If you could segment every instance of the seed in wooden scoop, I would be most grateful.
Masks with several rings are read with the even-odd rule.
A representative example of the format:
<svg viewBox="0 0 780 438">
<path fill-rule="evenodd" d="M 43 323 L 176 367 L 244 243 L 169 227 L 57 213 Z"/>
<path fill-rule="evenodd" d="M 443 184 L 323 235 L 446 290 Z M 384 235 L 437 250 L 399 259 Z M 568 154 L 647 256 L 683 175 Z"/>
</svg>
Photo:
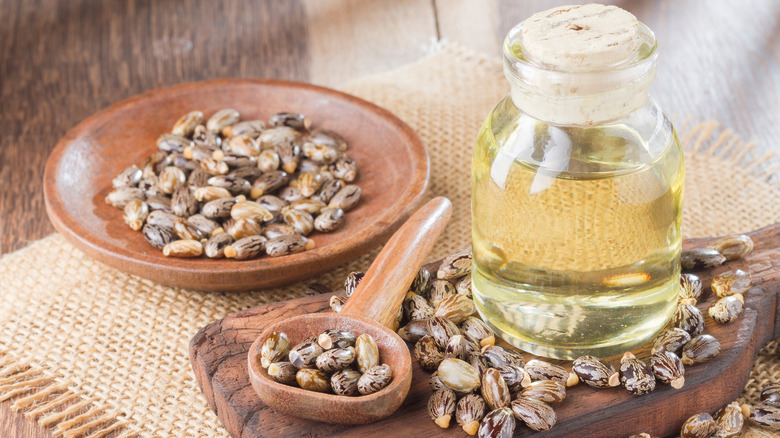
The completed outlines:
<svg viewBox="0 0 780 438">
<path fill-rule="evenodd" d="M 266 340 L 262 345 L 260 355 L 261 366 L 264 368 L 268 368 L 271 363 L 278 362 L 287 357 L 290 351 L 290 342 L 289 338 L 285 333 L 274 331 Z"/>
<path fill-rule="evenodd" d="M 772 383 L 765 385 L 762 389 L 760 396 L 761 401 L 769 405 L 780 407 L 780 384 L 776 383 Z"/>
<path fill-rule="evenodd" d="M 331 147 L 315 143 L 310 141 L 304 143 L 302 147 L 303 155 L 310 160 L 323 164 L 329 164 L 335 162 L 339 156 L 339 152 Z"/>
<path fill-rule="evenodd" d="M 282 112 L 274 115 L 269 118 L 269 122 L 272 126 L 277 127 L 286 126 L 297 130 L 301 130 L 305 131 L 310 129 L 311 125 L 311 120 L 304 115 L 298 113 Z"/>
<path fill-rule="evenodd" d="M 405 298 L 403 304 L 405 316 L 409 321 L 422 320 L 426 320 L 434 316 L 435 309 L 430 306 L 425 298 L 410 291 Z"/>
<path fill-rule="evenodd" d="M 444 356 L 437 346 L 435 340 L 430 336 L 424 336 L 415 343 L 414 354 L 422 368 L 430 371 L 432 370 L 436 370 L 444 359 Z"/>
<path fill-rule="evenodd" d="M 428 331 L 439 348 L 446 348 L 448 342 L 451 337 L 460 333 L 458 326 L 445 317 L 437 316 L 428 319 Z"/>
<path fill-rule="evenodd" d="M 470 316 L 460 324 L 461 331 L 468 334 L 477 340 L 481 346 L 494 345 L 495 343 L 495 333 L 485 322 L 478 318 Z"/>
<path fill-rule="evenodd" d="M 620 381 L 619 374 L 612 365 L 603 360 L 593 356 L 586 356 L 578 357 L 573 363 L 572 371 L 577 374 L 580 380 L 592 387 L 599 388 L 605 388 L 614 387 L 620 385 Z"/>
<path fill-rule="evenodd" d="M 294 210 L 289 207 L 285 207 L 281 212 L 284 222 L 293 227 L 299 235 L 308 235 L 314 228 L 314 219 L 310 214 L 304 211 Z"/>
<path fill-rule="evenodd" d="M 276 362 L 269 364 L 267 372 L 272 379 L 280 383 L 287 384 L 291 384 L 296 383 L 296 376 L 298 369 L 289 362 L 284 361 L 282 362 Z"/>
<path fill-rule="evenodd" d="M 218 133 L 228 126 L 232 125 L 239 122 L 240 116 L 239 112 L 234 109 L 228 108 L 217 111 L 206 121 L 206 128 L 213 133 Z"/>
<path fill-rule="evenodd" d="M 714 293 L 720 297 L 730 296 L 736 294 L 742 294 L 748 291 L 752 284 L 751 274 L 738 269 L 734 271 L 727 271 L 720 274 L 713 278 L 711 286 Z"/>
<path fill-rule="evenodd" d="M 476 310 L 474 303 L 470 298 L 460 294 L 454 294 L 446 297 L 439 302 L 435 309 L 434 316 L 443 317 L 447 318 L 454 323 L 458 324 L 464 321 L 473 314 Z"/>
<path fill-rule="evenodd" d="M 178 135 L 170 133 L 160 135 L 156 141 L 156 144 L 159 150 L 170 153 L 182 153 L 185 147 L 192 146 L 193 143 L 188 139 Z"/>
<path fill-rule="evenodd" d="M 204 235 L 200 230 L 181 218 L 177 218 L 174 222 L 173 227 L 174 232 L 182 239 L 189 240 L 197 240 L 199 241 L 205 237 Z"/>
<path fill-rule="evenodd" d="M 433 393 L 428 402 L 428 412 L 432 420 L 441 428 L 448 428 L 453 414 L 455 413 L 455 409 L 456 397 L 454 392 L 448 388 L 444 388 Z"/>
<path fill-rule="evenodd" d="M 476 394 L 468 394 L 459 400 L 456 407 L 456 421 L 468 435 L 475 435 L 478 430 L 480 422 L 485 415 L 486 409 L 486 404 L 482 397 Z"/>
<path fill-rule="evenodd" d="M 711 269 L 721 265 L 726 261 L 726 258 L 718 251 L 711 249 L 700 248 L 691 250 L 683 251 L 681 255 L 681 264 L 683 269 L 688 270 L 696 270 Z"/>
<path fill-rule="evenodd" d="M 183 170 L 177 167 L 171 166 L 167 166 L 158 177 L 158 187 L 161 192 L 165 194 L 171 194 L 184 185 L 186 180 L 186 176 Z"/>
<path fill-rule="evenodd" d="M 682 329 L 676 327 L 667 330 L 658 335 L 653 342 L 651 353 L 656 353 L 665 351 L 669 351 L 676 354 L 679 353 L 683 346 L 691 340 L 691 337 L 689 333 Z"/>
<path fill-rule="evenodd" d="M 254 258 L 262 254 L 265 248 L 266 237 L 258 235 L 252 235 L 240 239 L 225 247 L 224 252 L 225 257 L 229 258 L 233 258 L 237 260 L 244 260 Z"/>
<path fill-rule="evenodd" d="M 192 139 L 195 145 L 206 147 L 210 149 L 218 149 L 221 144 L 221 138 L 217 135 L 209 131 L 204 124 L 200 124 L 196 126 L 192 134 Z"/>
<path fill-rule="evenodd" d="M 368 334 L 363 334 L 358 336 L 355 343 L 356 355 L 358 369 L 361 373 L 365 373 L 370 369 L 378 365 L 379 363 L 379 351 L 376 343 L 372 336 Z"/>
<path fill-rule="evenodd" d="M 349 367 L 355 360 L 355 350 L 351 347 L 346 348 L 334 348 L 326 351 L 317 357 L 315 364 L 317 368 L 327 373 L 332 373 Z"/>
<path fill-rule="evenodd" d="M 565 385 L 569 378 L 569 372 L 563 367 L 547 362 L 535 359 L 525 364 L 524 369 L 530 376 L 533 381 L 544 380 L 553 380 L 561 383 Z"/>
<path fill-rule="evenodd" d="M 345 304 L 346 304 L 347 298 L 343 296 L 335 295 L 330 298 L 329 303 L 331 309 L 335 311 L 333 312 L 339 313 L 342 309 Z"/>
<path fill-rule="evenodd" d="M 720 352 L 720 345 L 716 338 L 710 335 L 705 334 L 693 338 L 684 346 L 681 358 L 682 363 L 686 365 L 690 365 L 703 362 L 717 356 Z"/>
<path fill-rule="evenodd" d="M 716 429 L 715 436 L 718 438 L 734 438 L 740 435 L 743 427 L 745 418 L 742 412 L 741 406 L 736 401 L 715 412 L 714 418 L 716 425 Z"/>
<path fill-rule="evenodd" d="M 142 230 L 144 237 L 149 244 L 158 249 L 161 250 L 168 244 L 178 239 L 178 237 L 172 229 L 158 225 L 155 225 L 147 223 Z"/>
<path fill-rule="evenodd" d="M 233 124 L 226 127 L 221 130 L 222 134 L 226 137 L 231 137 L 244 134 L 249 134 L 255 136 L 259 135 L 262 131 L 266 129 L 266 123 L 262 120 L 253 120 L 249 121 L 244 121 Z"/>
<path fill-rule="evenodd" d="M 448 387 L 456 392 L 464 394 L 472 392 L 480 387 L 480 378 L 479 374 L 475 368 L 465 361 L 453 358 L 446 358 L 438 365 L 437 373 L 442 382 Z"/>
<path fill-rule="evenodd" d="M 163 252 L 164 256 L 186 258 L 197 257 L 202 254 L 202 245 L 200 241 L 196 240 L 177 240 L 166 244 L 163 248 Z"/>
<path fill-rule="evenodd" d="M 149 207 L 145 202 L 138 200 L 133 200 L 126 204 L 123 211 L 123 220 L 132 230 L 138 231 L 142 228 L 149 213 Z"/>
<path fill-rule="evenodd" d="M 681 285 L 679 297 L 680 300 L 687 299 L 691 299 L 698 300 L 702 294 L 702 283 L 698 276 L 688 273 L 683 273 L 680 277 L 680 285 Z"/>
<path fill-rule="evenodd" d="M 482 377 L 481 393 L 488 406 L 492 409 L 497 409 L 507 407 L 511 401 L 511 395 L 509 389 L 500 372 L 494 368 L 491 368 L 486 371 Z"/>
<path fill-rule="evenodd" d="M 480 424 L 477 435 L 481 438 L 509 438 L 513 437 L 516 426 L 516 421 L 511 409 L 507 408 L 503 408 L 491 411 L 485 416 Z"/>
<path fill-rule="evenodd" d="M 305 368 L 300 368 L 296 374 L 296 380 L 299 386 L 303 389 L 313 391 L 326 393 L 331 390 L 330 380 L 326 374 L 319 369 Z"/>
<path fill-rule="evenodd" d="M 536 431 L 540 431 L 549 430 L 555 423 L 557 419 L 555 413 L 551 407 L 542 401 L 535 399 L 522 396 L 511 402 L 511 407 L 513 415 L 519 420 L 524 422 L 528 427 Z"/>
<path fill-rule="evenodd" d="M 324 350 L 314 341 L 308 341 L 308 340 L 294 346 L 289 353 L 289 361 L 298 368 L 309 368 L 314 367 L 318 356 L 322 354 Z"/>
<path fill-rule="evenodd" d="M 274 217 L 272 213 L 264 207 L 257 203 L 252 201 L 242 201 L 234 204 L 231 208 L 230 214 L 232 218 L 237 219 L 235 220 L 246 219 L 253 220 L 258 223 L 270 221 Z"/>
<path fill-rule="evenodd" d="M 277 170 L 268 172 L 265 173 L 254 181 L 250 192 L 250 196 L 252 199 L 256 199 L 265 194 L 270 193 L 278 189 L 287 183 L 289 176 L 286 172 Z"/>
<path fill-rule="evenodd" d="M 754 249 L 754 243 L 750 237 L 746 235 L 738 235 L 734 236 L 730 236 L 717 241 L 707 248 L 713 249 L 719 252 L 728 260 L 734 260 L 742 258 L 748 255 Z"/>
<path fill-rule="evenodd" d="M 213 220 L 220 220 L 229 218 L 232 206 L 237 202 L 237 199 L 232 197 L 226 198 L 219 198 L 205 203 L 201 208 L 201 214 L 206 217 Z"/>
<path fill-rule="evenodd" d="M 206 186 L 204 187 L 198 187 L 194 192 L 194 196 L 197 201 L 202 202 L 209 202 L 218 199 L 225 198 L 229 198 L 233 195 L 226 189 L 222 187 Z"/>
<path fill-rule="evenodd" d="M 715 422 L 711 415 L 707 413 L 700 413 L 702 414 L 695 415 L 686 420 L 681 429 L 681 438 L 707 438 L 714 434 L 716 430 Z"/>
<path fill-rule="evenodd" d="M 331 386 L 334 393 L 338 395 L 349 396 L 356 395 L 358 392 L 358 381 L 362 375 L 360 372 L 350 369 L 344 369 L 334 373 L 331 377 Z"/>
<path fill-rule="evenodd" d="M 774 431 L 780 431 L 780 407 L 774 406 L 765 403 L 761 403 L 750 407 L 749 418 L 752 423 L 759 425 Z"/>
<path fill-rule="evenodd" d="M 323 232 L 333 232 L 340 228 L 345 222 L 345 215 L 343 210 L 331 208 L 324 208 L 317 216 L 314 221 L 314 229 Z"/>
<path fill-rule="evenodd" d="M 702 333 L 704 328 L 704 320 L 700 311 L 695 304 L 695 300 L 691 299 L 681 300 L 673 316 L 673 325 L 684 330 L 694 337 Z"/>
<path fill-rule="evenodd" d="M 149 224 L 160 226 L 168 229 L 173 232 L 174 225 L 178 217 L 170 213 L 158 210 L 159 211 L 152 211 L 148 216 L 146 221 L 148 225 Z"/>
<path fill-rule="evenodd" d="M 383 364 L 372 367 L 365 371 L 358 381 L 358 391 L 363 395 L 368 395 L 377 392 L 387 386 L 393 378 L 393 374 L 391 369 L 388 364 Z"/>
<path fill-rule="evenodd" d="M 171 131 L 173 134 L 185 137 L 190 136 L 198 125 L 200 125 L 203 120 L 203 113 L 200 111 L 191 111 L 180 118 L 176 121 Z"/>
<path fill-rule="evenodd" d="M 453 295 L 458 294 L 453 284 L 446 280 L 435 280 L 431 282 L 429 293 L 429 301 L 432 306 L 436 307 L 442 301 L 447 297 Z"/>
<path fill-rule="evenodd" d="M 215 234 L 224 233 L 224 229 L 222 229 L 219 223 L 199 214 L 195 214 L 187 218 L 187 223 L 196 228 L 204 236 L 214 235 L 216 230 L 218 232 Z"/>
<path fill-rule="evenodd" d="M 167 213 L 172 213 L 171 203 L 171 199 L 163 196 L 152 196 L 147 198 L 145 202 L 146 202 L 148 206 L 150 211 L 162 210 Z"/>
<path fill-rule="evenodd" d="M 627 351 L 621 359 L 621 363 L 619 371 L 621 383 L 625 389 L 635 395 L 641 395 L 646 394 L 654 390 L 656 384 L 655 377 L 651 368 L 644 362 L 636 358 L 634 354 Z"/>
<path fill-rule="evenodd" d="M 279 144 L 286 142 L 296 142 L 301 138 L 301 133 L 295 129 L 285 126 L 284 126 L 267 129 L 262 131 L 258 137 L 258 139 L 263 149 L 269 149 L 274 148 Z"/>
<path fill-rule="evenodd" d="M 355 345 L 356 337 L 352 331 L 344 329 L 328 329 L 319 335 L 317 339 L 318 344 L 325 350 L 329 350 L 333 348 L 346 348 Z"/>
<path fill-rule="evenodd" d="M 519 396 L 538 400 L 550 404 L 558 403 L 564 400 L 566 396 L 566 389 L 565 385 L 559 382 L 550 380 L 539 380 L 541 381 L 532 382 L 518 394 Z"/>
<path fill-rule="evenodd" d="M 466 276 L 471 270 L 472 254 L 472 249 L 470 246 L 460 250 L 444 258 L 437 272 L 437 279 L 448 280 Z"/>
<path fill-rule="evenodd" d="M 664 383 L 670 384 L 673 388 L 678 389 L 682 388 L 684 384 L 684 367 L 680 359 L 675 353 L 668 351 L 661 351 L 653 354 L 650 359 L 650 365 L 655 376 L 658 380 Z"/>
<path fill-rule="evenodd" d="M 708 311 L 709 315 L 717 322 L 723 324 L 731 322 L 737 319 L 743 309 L 744 298 L 740 293 L 735 295 L 727 296 L 720 299 L 711 305 Z"/>
</svg>

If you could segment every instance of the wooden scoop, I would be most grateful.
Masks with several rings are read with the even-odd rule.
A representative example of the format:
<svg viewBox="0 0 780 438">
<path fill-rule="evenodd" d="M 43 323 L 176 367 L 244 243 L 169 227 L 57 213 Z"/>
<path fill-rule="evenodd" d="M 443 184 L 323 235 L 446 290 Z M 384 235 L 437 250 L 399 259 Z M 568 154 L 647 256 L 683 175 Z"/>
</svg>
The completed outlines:
<svg viewBox="0 0 780 438">
<path fill-rule="evenodd" d="M 275 410 L 299 417 L 330 423 L 353 424 L 369 423 L 391 415 L 402 404 L 410 388 L 412 376 L 410 354 L 405 342 L 393 331 L 389 329 L 417 272 L 450 219 L 452 207 L 448 198 L 437 197 L 424 205 L 392 236 L 372 264 L 361 282 L 340 313 L 329 313 L 302 315 L 280 321 L 267 328 L 255 341 L 249 351 L 248 361 L 250 382 L 262 401 Z M 305 390 L 298 387 L 281 384 L 271 379 L 260 365 L 259 352 L 266 339 L 275 331 L 284 332 L 289 338 L 292 346 L 311 336 L 316 336 L 326 330 L 336 328 L 347 329 L 358 335 L 366 333 L 373 337 L 379 349 L 380 363 L 389 364 L 394 377 L 388 386 L 371 395 L 341 396 Z"/>
</svg>

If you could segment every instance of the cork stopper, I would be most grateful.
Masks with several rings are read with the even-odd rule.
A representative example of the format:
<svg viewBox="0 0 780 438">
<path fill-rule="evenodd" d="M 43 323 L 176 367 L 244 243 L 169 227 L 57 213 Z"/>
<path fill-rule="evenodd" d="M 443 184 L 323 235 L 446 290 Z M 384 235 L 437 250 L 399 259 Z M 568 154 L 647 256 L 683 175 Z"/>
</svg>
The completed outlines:
<svg viewBox="0 0 780 438">
<path fill-rule="evenodd" d="M 505 73 L 512 87 L 511 97 L 517 107 L 535 118 L 555 124 L 594 125 L 623 117 L 643 106 L 648 100 L 648 89 L 655 75 L 657 54 L 655 37 L 651 31 L 628 12 L 617 7 L 597 4 L 578 6 L 564 6 L 537 13 L 510 30 L 504 45 L 504 57 Z"/>
<path fill-rule="evenodd" d="M 598 4 L 588 4 L 580 6 L 564 6 L 537 13 L 524 22 L 522 34 L 523 53 L 529 61 L 564 71 L 581 70 L 598 70 L 626 63 L 635 57 L 641 42 L 639 22 L 634 15 L 617 7 Z"/>
</svg>

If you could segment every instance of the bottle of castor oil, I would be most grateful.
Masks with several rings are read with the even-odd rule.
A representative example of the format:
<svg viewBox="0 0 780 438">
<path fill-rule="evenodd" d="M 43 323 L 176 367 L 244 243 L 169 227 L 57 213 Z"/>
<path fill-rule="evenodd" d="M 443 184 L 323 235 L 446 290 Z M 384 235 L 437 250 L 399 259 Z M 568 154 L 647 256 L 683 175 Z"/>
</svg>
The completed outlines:
<svg viewBox="0 0 780 438">
<path fill-rule="evenodd" d="M 552 358 L 571 359 L 586 354 L 602 357 L 621 354 L 648 341 L 662 329 L 674 313 L 679 287 L 681 239 L 681 221 L 684 171 L 681 147 L 673 127 L 647 91 L 656 73 L 657 46 L 653 33 L 629 13 L 615 6 L 591 5 L 555 8 L 532 16 L 511 30 L 504 43 L 504 69 L 512 91 L 488 116 L 478 136 L 472 162 L 473 294 L 480 314 L 507 341 L 528 352 Z"/>
</svg>

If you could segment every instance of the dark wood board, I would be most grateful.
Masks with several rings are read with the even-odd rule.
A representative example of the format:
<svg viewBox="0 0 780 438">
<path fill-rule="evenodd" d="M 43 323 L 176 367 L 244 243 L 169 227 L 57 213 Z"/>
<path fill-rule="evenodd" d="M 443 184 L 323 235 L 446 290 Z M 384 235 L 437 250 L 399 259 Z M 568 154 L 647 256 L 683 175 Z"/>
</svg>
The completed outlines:
<svg viewBox="0 0 780 438">
<path fill-rule="evenodd" d="M 661 384 L 650 394 L 636 398 L 621 388 L 597 390 L 581 384 L 569 389 L 566 401 L 554 406 L 559 422 L 549 432 L 537 433 L 519 426 L 515 435 L 553 437 L 582 436 L 619 437 L 642 432 L 663 436 L 679 433 L 679 427 L 689 416 L 702 412 L 712 413 L 739 396 L 749 376 L 753 360 L 763 344 L 780 335 L 780 326 L 777 322 L 777 293 L 780 288 L 780 223 L 751 233 L 756 247 L 747 258 L 731 262 L 711 271 L 699 273 L 706 291 L 698 306 L 706 318 L 705 333 L 715 336 L 721 343 L 721 354 L 709 362 L 686 367 L 685 385 L 680 391 Z M 249 382 L 245 357 L 251 344 L 266 326 L 278 320 L 302 313 L 330 311 L 328 301 L 330 293 L 262 306 L 237 313 L 204 327 L 190 342 L 190 356 L 194 372 L 208 402 L 233 437 L 333 436 L 465 436 L 455 424 L 445 431 L 428 419 L 426 405 L 431 392 L 428 381 L 429 374 L 414 363 L 412 387 L 405 402 L 395 414 L 379 422 L 361 426 L 343 426 L 319 423 L 279 414 L 260 402 Z M 746 295 L 745 310 L 737 321 L 719 326 L 705 313 L 715 297 L 709 288 L 712 277 L 721 272 L 738 268 L 749 271 L 753 276 L 753 287 Z M 684 242 L 684 248 L 704 247 L 711 239 L 695 239 Z M 649 357 L 649 345 L 634 351 L 642 359 Z M 619 357 L 607 359 L 617 366 Z"/>
</svg>

